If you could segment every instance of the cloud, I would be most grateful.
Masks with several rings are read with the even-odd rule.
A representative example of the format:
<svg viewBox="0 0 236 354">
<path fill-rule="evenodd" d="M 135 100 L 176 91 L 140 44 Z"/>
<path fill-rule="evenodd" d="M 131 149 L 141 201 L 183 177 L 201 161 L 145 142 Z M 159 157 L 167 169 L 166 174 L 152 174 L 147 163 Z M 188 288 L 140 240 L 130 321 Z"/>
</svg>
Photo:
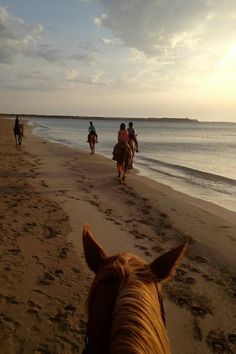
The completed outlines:
<svg viewBox="0 0 236 354">
<path fill-rule="evenodd" d="M 63 56 L 60 51 L 60 50 L 53 48 L 48 47 L 50 46 L 44 45 L 39 45 L 41 46 L 27 48 L 24 52 L 24 55 L 35 58 L 36 57 L 43 59 L 48 62 L 50 63 L 63 62 Z"/>
<path fill-rule="evenodd" d="M 67 70 L 66 71 L 66 79 L 70 81 L 77 81 L 80 75 L 80 70 L 77 68 L 71 68 Z"/>
<path fill-rule="evenodd" d="M 134 48 L 150 57 L 169 57 L 174 55 L 183 56 L 188 52 L 192 52 L 196 51 L 203 46 L 205 50 L 206 42 L 215 40 L 216 34 L 219 34 L 221 39 L 227 33 L 235 31 L 236 7 L 235 0 L 228 0 L 226 4 L 220 0 L 180 0 L 176 1 L 170 0 L 99 0 L 103 7 L 103 15 L 96 17 L 96 25 L 103 26 L 112 31 L 115 38 L 120 38 L 126 47 Z"/>
<path fill-rule="evenodd" d="M 123 46 L 123 42 L 118 38 L 102 38 L 102 42 L 106 45 L 109 46 L 113 46 L 118 47 Z"/>
<path fill-rule="evenodd" d="M 93 73 L 90 77 L 91 78 L 91 82 L 94 84 L 98 84 L 102 82 L 102 77 L 103 79 L 104 74 L 101 70 L 100 72 Z"/>
<path fill-rule="evenodd" d="M 104 44 L 109 45 L 114 45 L 115 41 L 113 39 L 107 38 L 103 38 L 102 40 Z"/>
<path fill-rule="evenodd" d="M 106 14 L 104 14 L 99 17 L 94 17 L 94 24 L 99 27 L 102 26 L 103 23 L 107 17 Z"/>
<path fill-rule="evenodd" d="M 19 55 L 24 55 L 30 51 L 31 45 L 38 41 L 41 37 L 44 30 L 42 25 L 40 24 L 33 26 L 27 24 L 21 19 L 15 17 L 9 14 L 6 8 L 0 6 L 0 63 L 13 64 L 16 60 Z"/>
</svg>

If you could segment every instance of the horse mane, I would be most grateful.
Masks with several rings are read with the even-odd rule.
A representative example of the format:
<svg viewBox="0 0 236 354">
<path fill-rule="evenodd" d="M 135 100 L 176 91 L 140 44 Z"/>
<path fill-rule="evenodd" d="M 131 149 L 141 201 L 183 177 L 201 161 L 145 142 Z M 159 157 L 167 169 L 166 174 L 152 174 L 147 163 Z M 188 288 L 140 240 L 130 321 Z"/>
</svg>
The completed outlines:
<svg viewBox="0 0 236 354">
<path fill-rule="evenodd" d="M 113 315 L 113 321 L 111 337 L 111 341 L 112 345 L 111 350 L 112 354 L 117 354 L 122 352 L 140 354 L 148 353 L 150 354 L 169 353 L 169 347 L 168 340 L 164 324 L 162 320 L 160 308 L 157 303 L 158 299 L 154 291 L 152 293 L 148 285 L 140 281 L 136 281 L 131 284 L 126 284 L 125 283 L 118 296 Z"/>
<path fill-rule="evenodd" d="M 118 354 L 123 352 L 139 354 L 148 353 L 150 354 L 169 353 L 169 346 L 161 309 L 158 303 L 159 295 L 159 288 L 149 267 L 138 258 L 132 255 L 119 253 L 121 254 L 110 257 L 108 263 L 103 266 L 96 276 L 91 287 L 88 299 L 88 308 L 90 316 L 88 324 L 88 329 L 97 332 L 91 340 L 97 343 L 101 349 L 96 352 Z M 94 318 L 99 318 L 100 326 L 94 323 Z M 99 312 L 99 316 L 94 316 L 95 312 Z"/>
</svg>

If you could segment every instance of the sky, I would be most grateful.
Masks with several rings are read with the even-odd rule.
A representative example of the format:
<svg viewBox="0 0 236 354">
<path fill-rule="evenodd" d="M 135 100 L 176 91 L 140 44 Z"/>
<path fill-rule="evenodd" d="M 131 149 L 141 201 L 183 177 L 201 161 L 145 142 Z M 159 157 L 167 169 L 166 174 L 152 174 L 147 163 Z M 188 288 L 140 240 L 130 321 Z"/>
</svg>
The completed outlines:
<svg viewBox="0 0 236 354">
<path fill-rule="evenodd" d="M 203 121 L 227 121 L 236 122 L 236 0 L 70 0 L 0 0 L 0 112 L 4 113 L 128 117 L 186 117 Z"/>
</svg>

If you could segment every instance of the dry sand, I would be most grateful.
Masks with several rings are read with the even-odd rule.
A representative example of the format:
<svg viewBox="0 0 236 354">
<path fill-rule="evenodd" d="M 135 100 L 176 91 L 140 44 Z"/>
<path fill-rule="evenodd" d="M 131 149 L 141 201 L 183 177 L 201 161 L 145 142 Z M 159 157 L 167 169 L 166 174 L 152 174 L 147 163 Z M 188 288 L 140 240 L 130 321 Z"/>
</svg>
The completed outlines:
<svg viewBox="0 0 236 354">
<path fill-rule="evenodd" d="M 32 134 L 29 126 L 25 127 L 25 138 L 21 147 L 15 147 L 12 131 L 13 122 L 2 117 L 0 123 L 0 272 L 0 354 L 23 353 L 36 354 L 82 353 L 86 321 L 85 301 L 93 275 L 86 266 L 82 252 L 81 237 L 83 223 L 89 223 L 95 236 L 108 252 L 130 251 L 149 261 L 177 244 L 188 235 L 193 239 L 186 256 L 172 281 L 165 288 L 165 307 L 167 319 L 167 326 L 173 354 L 236 353 L 235 304 L 235 266 L 236 214 L 207 202 L 192 198 L 141 176 L 137 176 L 134 171 L 128 172 L 126 184 L 120 185 L 116 176 L 116 168 L 114 162 L 98 155 L 91 156 L 88 151 L 80 151 L 46 141 Z"/>
</svg>

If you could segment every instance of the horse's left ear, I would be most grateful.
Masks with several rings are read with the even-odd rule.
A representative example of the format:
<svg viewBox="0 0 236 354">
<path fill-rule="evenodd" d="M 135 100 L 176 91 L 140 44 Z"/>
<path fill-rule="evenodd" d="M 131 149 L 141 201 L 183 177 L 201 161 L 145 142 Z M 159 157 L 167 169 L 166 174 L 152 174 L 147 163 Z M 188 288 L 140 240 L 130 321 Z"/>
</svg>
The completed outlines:
<svg viewBox="0 0 236 354">
<path fill-rule="evenodd" d="M 99 268 L 104 262 L 108 257 L 102 248 L 96 241 L 93 237 L 88 224 L 85 224 L 83 230 L 83 245 L 85 257 L 87 263 L 90 269 L 96 273 L 98 272 Z"/>
<path fill-rule="evenodd" d="M 169 277 L 173 275 L 178 264 L 181 259 L 184 255 L 189 244 L 189 240 L 187 240 L 177 247 L 172 249 L 166 253 L 162 255 L 153 261 L 150 265 L 150 266 L 156 277 L 158 281 L 163 281 L 168 280 Z"/>
</svg>

